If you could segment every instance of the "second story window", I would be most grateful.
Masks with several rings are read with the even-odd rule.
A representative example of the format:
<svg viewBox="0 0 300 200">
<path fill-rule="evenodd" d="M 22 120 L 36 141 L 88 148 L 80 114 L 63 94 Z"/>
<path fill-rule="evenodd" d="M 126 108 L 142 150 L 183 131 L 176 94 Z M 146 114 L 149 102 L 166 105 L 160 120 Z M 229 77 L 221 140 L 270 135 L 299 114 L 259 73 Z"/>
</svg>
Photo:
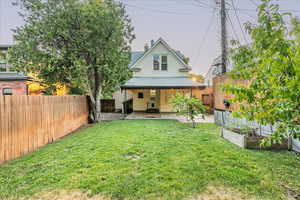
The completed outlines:
<svg viewBox="0 0 300 200">
<path fill-rule="evenodd" d="M 167 71 L 168 69 L 168 63 L 167 56 L 161 56 L 161 70 L 163 71 Z"/>
<path fill-rule="evenodd" d="M 159 70 L 163 71 L 167 71 L 168 69 L 168 59 L 167 55 L 154 55 L 153 58 L 153 70 L 155 71 L 159 71 Z"/>
<path fill-rule="evenodd" d="M 153 70 L 157 70 L 156 71 L 160 69 L 160 56 L 158 55 L 154 55 L 153 58 Z"/>
</svg>

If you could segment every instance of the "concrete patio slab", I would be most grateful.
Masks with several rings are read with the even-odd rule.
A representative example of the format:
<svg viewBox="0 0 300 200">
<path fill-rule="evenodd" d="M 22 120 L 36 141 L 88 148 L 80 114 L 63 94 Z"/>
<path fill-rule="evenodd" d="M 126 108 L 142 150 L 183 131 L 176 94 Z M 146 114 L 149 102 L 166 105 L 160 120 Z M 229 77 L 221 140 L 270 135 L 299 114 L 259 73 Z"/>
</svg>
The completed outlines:
<svg viewBox="0 0 300 200">
<path fill-rule="evenodd" d="M 123 114 L 121 113 L 102 113 L 101 116 L 101 120 L 104 121 L 112 121 L 119 120 L 123 119 Z"/>
<path fill-rule="evenodd" d="M 139 112 L 135 112 L 130 114 L 124 119 L 132 120 L 133 119 L 174 119 L 179 121 L 183 123 L 190 123 L 190 122 L 186 117 L 177 115 L 174 113 L 147 113 Z M 195 121 L 198 123 L 214 123 L 214 117 L 213 115 L 204 116 L 206 117 L 203 120 L 201 116 L 198 117 L 197 116 Z"/>
</svg>

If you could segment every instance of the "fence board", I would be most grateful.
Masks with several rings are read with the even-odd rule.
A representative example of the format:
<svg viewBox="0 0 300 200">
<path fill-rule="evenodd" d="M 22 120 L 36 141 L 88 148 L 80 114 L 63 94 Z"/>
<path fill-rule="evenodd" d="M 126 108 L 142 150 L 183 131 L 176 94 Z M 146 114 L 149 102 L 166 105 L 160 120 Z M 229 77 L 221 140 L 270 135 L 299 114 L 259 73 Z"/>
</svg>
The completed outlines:
<svg viewBox="0 0 300 200">
<path fill-rule="evenodd" d="M 68 134 L 83 125 L 87 124 L 88 120 L 88 110 L 87 101 L 85 96 L 4 96 L 0 95 L 0 163 L 16 158 L 54 141 Z"/>
<path fill-rule="evenodd" d="M 222 91 L 221 86 L 225 84 L 239 84 L 244 85 L 246 86 L 250 84 L 250 81 L 248 80 L 233 80 L 226 74 L 219 76 L 213 78 L 213 85 L 214 103 L 214 108 L 220 110 L 232 110 L 230 111 L 238 110 L 239 108 L 239 103 L 232 103 L 229 108 L 226 108 L 224 105 L 224 100 L 229 100 L 233 98 L 234 96 L 233 94 L 229 94 Z"/>
</svg>

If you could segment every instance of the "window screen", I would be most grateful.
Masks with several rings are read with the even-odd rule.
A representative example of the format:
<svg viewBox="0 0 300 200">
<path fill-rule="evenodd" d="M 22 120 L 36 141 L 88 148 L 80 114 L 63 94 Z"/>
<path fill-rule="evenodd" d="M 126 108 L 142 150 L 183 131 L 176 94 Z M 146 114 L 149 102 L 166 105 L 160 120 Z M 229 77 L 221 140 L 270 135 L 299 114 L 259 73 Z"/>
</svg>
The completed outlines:
<svg viewBox="0 0 300 200">
<path fill-rule="evenodd" d="M 153 70 L 159 70 L 160 64 L 160 56 L 159 55 L 155 55 L 154 57 L 153 55 Z"/>
<path fill-rule="evenodd" d="M 168 69 L 168 63 L 167 56 L 162 56 L 161 61 L 161 70 L 163 71 L 167 71 Z"/>
</svg>

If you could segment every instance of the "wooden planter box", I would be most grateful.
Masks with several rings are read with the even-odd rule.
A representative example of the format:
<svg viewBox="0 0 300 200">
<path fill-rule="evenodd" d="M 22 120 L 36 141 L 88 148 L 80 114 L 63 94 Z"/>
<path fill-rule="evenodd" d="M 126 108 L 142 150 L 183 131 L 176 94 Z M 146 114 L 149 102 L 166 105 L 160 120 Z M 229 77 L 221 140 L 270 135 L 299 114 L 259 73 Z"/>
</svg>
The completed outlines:
<svg viewBox="0 0 300 200">
<path fill-rule="evenodd" d="M 262 136 L 261 138 L 255 137 L 248 137 L 247 135 L 243 135 L 224 128 L 222 128 L 221 132 L 221 136 L 232 143 L 243 148 L 252 149 L 257 149 L 276 150 L 289 150 L 291 145 L 290 146 L 291 142 L 290 143 L 288 139 L 286 139 L 281 143 L 283 144 L 274 144 L 270 147 L 260 147 L 260 143 L 263 138 Z"/>
</svg>

